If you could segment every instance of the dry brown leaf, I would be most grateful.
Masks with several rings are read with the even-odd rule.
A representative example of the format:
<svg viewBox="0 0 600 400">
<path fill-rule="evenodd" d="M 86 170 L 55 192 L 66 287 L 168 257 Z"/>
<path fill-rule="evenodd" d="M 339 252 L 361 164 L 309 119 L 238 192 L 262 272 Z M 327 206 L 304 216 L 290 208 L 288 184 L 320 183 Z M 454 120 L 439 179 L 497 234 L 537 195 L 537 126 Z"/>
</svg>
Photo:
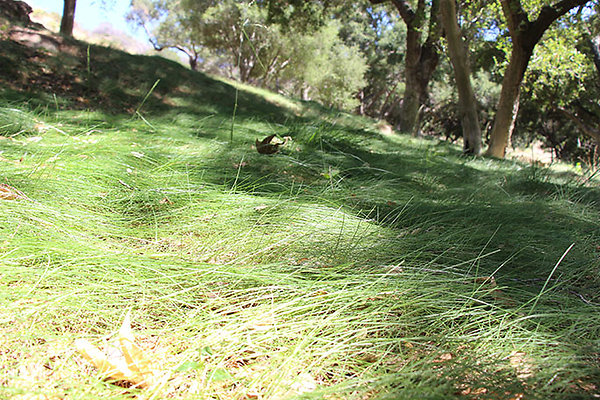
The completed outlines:
<svg viewBox="0 0 600 400">
<path fill-rule="evenodd" d="M 18 190 L 8 185 L 4 184 L 0 184 L 0 199 L 5 200 L 27 200 L 28 198 L 25 194 Z"/>
<path fill-rule="evenodd" d="M 131 327 L 130 312 L 128 312 L 119 331 L 119 342 L 129 370 L 130 370 L 135 374 L 139 384 L 142 386 L 153 386 L 158 383 L 159 380 L 154 368 L 151 358 L 147 356 L 139 346 L 135 344 L 135 339 Z"/>
<path fill-rule="evenodd" d="M 110 378 L 121 381 L 127 381 L 136 384 L 136 378 L 131 370 L 128 369 L 126 365 L 118 362 L 114 357 L 108 358 L 107 355 L 95 346 L 85 339 L 77 339 L 75 342 L 75 346 L 81 355 L 93 364 L 103 376 L 105 379 Z"/>
<path fill-rule="evenodd" d="M 132 331 L 130 313 L 128 312 L 119 331 L 117 336 L 118 348 L 114 347 L 107 347 L 104 352 L 85 339 L 79 339 L 75 341 L 75 345 L 80 354 L 95 366 L 105 379 L 109 378 L 119 381 L 126 381 L 136 386 L 147 388 L 158 388 L 162 380 L 150 357 L 135 343 L 135 338 Z"/>
</svg>

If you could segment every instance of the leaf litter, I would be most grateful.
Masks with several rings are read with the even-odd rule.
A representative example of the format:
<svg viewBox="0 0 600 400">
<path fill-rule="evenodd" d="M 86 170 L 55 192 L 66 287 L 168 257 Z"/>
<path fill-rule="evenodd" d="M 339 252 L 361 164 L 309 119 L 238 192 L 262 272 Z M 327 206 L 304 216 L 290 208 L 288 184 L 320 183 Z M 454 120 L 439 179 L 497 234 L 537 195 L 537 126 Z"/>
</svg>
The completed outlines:
<svg viewBox="0 0 600 400">
<path fill-rule="evenodd" d="M 200 394 L 208 390 L 225 399 L 241 398 L 250 399 L 282 398 L 315 391 L 319 383 L 312 375 L 301 368 L 293 368 L 282 376 L 278 384 L 267 379 L 268 371 L 273 368 L 271 354 L 247 352 L 232 355 L 223 359 L 215 355 L 210 347 L 206 346 L 200 352 L 202 360 L 196 361 L 180 359 L 176 367 L 166 366 L 167 358 L 154 351 L 138 345 L 131 326 L 131 315 L 128 311 L 120 328 L 113 339 L 105 342 L 101 349 L 86 339 L 81 338 L 74 341 L 75 347 L 81 356 L 95 367 L 102 379 L 129 390 L 137 388 L 135 398 L 142 399 L 172 398 L 184 394 Z M 268 318 L 257 327 L 252 326 L 247 328 L 262 330 L 273 327 L 274 322 Z M 210 365 L 210 359 L 219 360 L 216 365 Z"/>
<path fill-rule="evenodd" d="M 17 189 L 6 184 L 4 184 L 0 183 L 0 200 L 29 200 L 29 198 L 22 192 Z"/>
</svg>

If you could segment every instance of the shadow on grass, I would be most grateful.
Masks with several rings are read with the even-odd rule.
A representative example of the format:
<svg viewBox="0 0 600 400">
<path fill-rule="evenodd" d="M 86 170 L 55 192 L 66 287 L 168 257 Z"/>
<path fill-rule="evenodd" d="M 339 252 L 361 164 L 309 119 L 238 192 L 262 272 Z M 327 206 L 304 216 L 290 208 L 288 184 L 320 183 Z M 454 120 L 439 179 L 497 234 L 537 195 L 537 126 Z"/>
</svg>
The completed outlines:
<svg viewBox="0 0 600 400">
<path fill-rule="evenodd" d="M 392 244 L 399 249 L 382 248 L 380 262 L 396 262 L 411 254 L 421 262 L 434 259 L 439 263 L 461 264 L 489 250 L 501 250 L 477 263 L 488 274 L 508 260 L 501 270 L 519 275 L 545 275 L 566 248 L 581 237 L 599 236 L 597 223 L 568 210 L 568 203 L 598 208 L 599 190 L 554 182 L 542 172 L 526 168 L 519 171 L 484 166 L 485 162 L 461 157 L 459 149 L 433 141 L 416 142 L 392 136 L 383 136 L 376 131 L 353 126 L 353 121 L 335 121 L 335 113 L 313 104 L 305 104 L 308 113 L 302 117 L 244 90 L 238 90 L 236 146 L 214 151 L 210 163 L 189 161 L 185 165 L 192 182 L 209 182 L 235 191 L 271 197 L 293 196 L 316 202 L 325 200 L 396 231 L 398 239 Z M 161 123 L 185 129 L 199 138 L 227 138 L 236 88 L 157 56 L 137 56 L 115 50 L 73 41 L 76 51 L 54 55 L 4 40 L 0 45 L 5 63 L 0 78 L 11 91 L 3 93 L 8 100 L 27 100 L 31 108 L 42 107 L 52 114 L 52 107 L 97 110 L 102 112 L 85 118 L 88 125 L 123 127 L 148 94 L 143 110 Z M 265 124 L 281 136 L 290 135 L 295 142 L 286 153 L 268 157 L 256 154 L 249 147 L 255 137 L 265 134 L 259 128 Z M 328 121 L 309 115 L 329 112 Z M 148 130 L 141 135 L 164 132 L 161 128 Z M 166 155 L 152 154 L 156 160 L 167 159 Z M 461 232 L 454 238 L 447 236 L 448 231 Z M 157 79 L 160 83 L 149 93 Z"/>
<path fill-rule="evenodd" d="M 543 170 L 525 167 L 517 170 L 510 161 L 492 161 L 462 157 L 459 149 L 440 142 L 382 135 L 371 129 L 356 127 L 354 119 L 337 118 L 334 112 L 323 117 L 299 116 L 254 94 L 240 89 L 234 144 L 226 144 L 236 88 L 157 57 L 134 56 L 96 46 L 90 46 L 90 77 L 87 73 L 87 55 L 82 46 L 78 54 L 57 57 L 4 42 L 0 44 L 3 55 L 1 72 L 5 100 L 29 102 L 30 108 L 61 118 L 67 108 L 91 110 L 85 116 L 85 132 L 92 127 L 133 131 L 146 159 L 152 160 L 152 168 L 132 152 L 117 154 L 111 168 L 100 172 L 81 171 L 87 180 L 79 183 L 81 188 L 98 183 L 99 191 L 109 187 L 115 200 L 109 206 L 126 227 L 154 226 L 159 216 L 163 224 L 178 216 L 177 209 L 191 204 L 168 200 L 159 186 L 170 178 L 159 179 L 152 173 L 163 168 L 188 178 L 187 186 L 199 189 L 209 185 L 224 193 L 257 198 L 256 202 L 297 203 L 313 211 L 315 221 L 324 213 L 342 210 L 347 215 L 385 229 L 385 237 L 356 237 L 356 241 L 369 239 L 373 244 L 368 248 L 344 249 L 334 236 L 317 237 L 310 248 L 303 248 L 307 258 L 327 253 L 333 264 L 348 264 L 347 273 L 367 267 L 395 264 L 432 274 L 451 273 L 468 279 L 495 274 L 496 280 L 520 306 L 532 300 L 549 281 L 553 292 L 560 292 L 564 297 L 547 296 L 539 303 L 540 313 L 559 310 L 568 312 L 583 305 L 581 298 L 597 303 L 600 228 L 597 217 L 599 190 L 563 181 Z M 211 148 L 209 154 L 176 154 L 148 143 L 181 130 L 190 134 L 197 142 Z M 283 153 L 264 157 L 249 146 L 265 127 L 282 136 L 291 135 L 293 142 Z M 31 188 L 49 197 L 61 194 L 64 204 L 78 204 L 80 193 L 64 193 L 60 179 Z M 269 223 L 286 218 L 286 209 L 263 217 L 253 211 L 246 216 L 254 230 L 270 231 Z M 508 387 L 518 381 L 507 378 L 504 384 L 483 368 L 474 383 L 520 393 L 521 387 Z M 130 118 L 157 79 L 161 80 L 142 109 L 152 117 L 151 126 Z M 21 188 L 37 185 L 24 171 L 2 177 Z M 322 280 L 321 270 L 287 265 L 308 280 Z M 568 324 L 552 315 L 531 331 L 553 330 L 553 324 Z M 438 321 L 442 334 L 453 324 L 461 325 L 450 318 Z M 553 268 L 572 242 L 574 246 L 553 275 Z M 129 182 L 125 168 L 143 171 Z M 61 155 L 76 158 L 76 150 L 63 149 Z M 272 253 L 286 255 L 287 247 L 274 248 Z M 310 112 L 318 114 L 324 111 L 311 104 Z M 593 352 L 580 351 L 581 357 L 593 357 Z M 12 151 L 12 143 L 4 143 L 3 150 Z M 563 337 L 562 342 L 571 344 L 572 338 Z M 456 379 L 465 376 L 464 371 L 457 372 Z M 44 63 L 54 72 L 45 72 Z M 456 318 L 469 318 L 457 312 Z"/>
<path fill-rule="evenodd" d="M 236 89 L 230 85 L 208 77 L 202 73 L 192 71 L 175 62 L 156 56 L 133 55 L 117 50 L 73 41 L 73 51 L 55 54 L 38 50 L 4 39 L 0 44 L 1 61 L 0 82 L 6 88 L 13 89 L 2 96 L 8 100 L 25 101 L 33 108 L 46 107 L 55 100 L 67 108 L 100 110 L 107 114 L 133 113 L 142 102 L 145 96 L 151 94 L 144 105 L 144 110 L 157 116 L 175 108 L 181 113 L 191 113 L 198 116 L 216 114 L 230 116 L 233 111 Z M 253 118 L 257 115 L 272 122 L 284 122 L 290 115 L 289 110 L 277 106 L 256 95 L 240 89 L 238 93 L 238 106 L 236 114 L 239 119 Z M 150 93 L 152 87 L 160 79 L 154 90 Z"/>
</svg>

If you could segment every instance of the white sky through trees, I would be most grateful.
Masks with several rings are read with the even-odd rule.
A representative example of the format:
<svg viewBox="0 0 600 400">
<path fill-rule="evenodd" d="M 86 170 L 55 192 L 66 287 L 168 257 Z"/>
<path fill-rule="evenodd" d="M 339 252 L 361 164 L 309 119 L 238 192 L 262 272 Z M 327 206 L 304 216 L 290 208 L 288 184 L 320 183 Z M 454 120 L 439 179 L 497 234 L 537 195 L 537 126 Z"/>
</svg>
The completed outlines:
<svg viewBox="0 0 600 400">
<path fill-rule="evenodd" d="M 134 37 L 141 42 L 147 42 L 147 39 L 142 31 L 137 31 L 128 24 L 125 19 L 125 15 L 129 8 L 130 0 L 108 0 L 106 8 L 102 6 L 102 2 L 98 0 L 78 0 L 76 5 L 75 22 L 79 27 L 88 31 L 92 31 L 100 25 L 108 23 L 114 28 L 122 31 Z M 25 0 L 32 8 L 44 10 L 50 12 L 55 12 L 62 16 L 64 0 Z"/>
</svg>

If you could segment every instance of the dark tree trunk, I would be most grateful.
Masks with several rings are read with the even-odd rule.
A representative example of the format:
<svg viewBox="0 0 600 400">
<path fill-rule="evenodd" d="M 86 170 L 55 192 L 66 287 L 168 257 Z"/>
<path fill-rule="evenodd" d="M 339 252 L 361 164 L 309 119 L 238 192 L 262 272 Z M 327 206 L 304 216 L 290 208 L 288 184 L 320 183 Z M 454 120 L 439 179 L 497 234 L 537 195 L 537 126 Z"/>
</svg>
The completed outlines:
<svg viewBox="0 0 600 400">
<path fill-rule="evenodd" d="M 418 0 L 416 10 L 412 8 L 409 0 L 391 0 L 407 27 L 406 51 L 405 60 L 405 88 L 399 120 L 399 127 L 402 132 L 417 135 L 419 131 L 418 121 L 419 113 L 423 106 L 429 99 L 428 87 L 432 76 L 439 62 L 439 55 L 437 49 L 441 33 L 439 21 L 439 0 L 430 1 L 429 24 L 428 28 L 426 24 L 427 20 L 426 15 L 427 2 L 423 0 Z M 426 41 L 422 43 L 423 31 L 429 32 Z M 370 0 L 374 4 L 380 4 L 387 0 Z"/>
<path fill-rule="evenodd" d="M 196 71 L 197 71 L 198 66 L 196 65 L 198 64 L 197 57 L 195 57 L 189 56 L 189 63 L 191 70 Z"/>
<path fill-rule="evenodd" d="M 422 94 L 419 85 L 418 73 L 420 53 L 420 32 L 411 29 L 407 34 L 407 50 L 405 56 L 405 87 L 403 100 L 402 104 L 399 125 L 400 129 L 403 133 L 416 134 L 415 125 L 420 104 L 420 99 Z"/>
<path fill-rule="evenodd" d="M 73 36 L 74 18 L 75 14 L 76 0 L 64 0 L 64 6 L 63 13 L 61 21 L 60 30 L 60 34 L 64 36 L 71 37 Z"/>
<path fill-rule="evenodd" d="M 593 61 L 598 75 L 600 78 L 600 36 L 596 36 L 590 39 L 590 41 L 591 51 L 592 49 Z"/>
</svg>

